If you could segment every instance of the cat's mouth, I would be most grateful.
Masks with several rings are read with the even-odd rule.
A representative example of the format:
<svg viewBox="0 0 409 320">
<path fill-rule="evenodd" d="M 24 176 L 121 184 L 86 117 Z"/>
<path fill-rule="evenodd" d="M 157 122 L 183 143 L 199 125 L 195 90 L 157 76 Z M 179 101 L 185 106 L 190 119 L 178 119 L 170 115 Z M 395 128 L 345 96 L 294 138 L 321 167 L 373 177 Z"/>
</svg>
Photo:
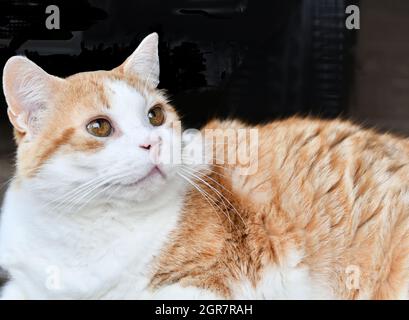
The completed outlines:
<svg viewBox="0 0 409 320">
<path fill-rule="evenodd" d="M 141 178 L 136 180 L 136 181 L 127 183 L 125 182 L 121 182 L 116 184 L 119 186 L 125 187 L 129 188 L 137 186 L 146 181 L 150 179 L 155 177 L 159 177 L 163 179 L 166 179 L 166 175 L 163 172 L 158 166 L 154 166 L 146 175 Z"/>
</svg>

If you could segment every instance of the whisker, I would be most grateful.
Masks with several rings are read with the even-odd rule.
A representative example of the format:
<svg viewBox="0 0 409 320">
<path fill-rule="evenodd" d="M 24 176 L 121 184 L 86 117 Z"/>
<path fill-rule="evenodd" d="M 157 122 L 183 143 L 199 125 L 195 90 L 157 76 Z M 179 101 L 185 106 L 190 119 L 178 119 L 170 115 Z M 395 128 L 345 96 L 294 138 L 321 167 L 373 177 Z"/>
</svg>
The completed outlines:
<svg viewBox="0 0 409 320">
<path fill-rule="evenodd" d="M 53 204 L 55 203 L 56 205 L 50 208 L 54 209 L 57 209 L 59 205 L 68 202 L 76 197 L 81 193 L 84 192 L 90 187 L 99 182 L 104 180 L 107 177 L 104 177 L 100 176 L 80 185 L 69 192 L 49 202 L 44 206 L 45 208 L 49 207 Z"/>
<path fill-rule="evenodd" d="M 214 206 L 215 205 L 218 207 L 221 212 L 224 212 L 217 204 L 213 198 L 201 188 L 197 185 L 190 179 L 185 176 L 179 172 L 178 173 L 179 177 L 180 176 L 196 189 L 204 198 L 210 205 L 213 209 L 213 210 L 217 215 L 219 218 L 220 220 L 220 216 L 219 213 Z"/>
<path fill-rule="evenodd" d="M 94 199 L 99 195 L 113 187 L 113 185 L 108 184 L 103 188 L 99 190 L 89 197 L 87 201 L 80 206 L 76 208 L 76 211 L 80 211 L 81 210 L 85 207 Z"/>
<path fill-rule="evenodd" d="M 233 226 L 233 223 L 230 218 L 230 215 L 228 214 L 229 210 L 227 205 L 223 197 L 222 197 L 216 193 L 215 192 L 215 196 L 217 197 L 217 200 L 221 202 L 224 208 L 224 209 L 218 206 L 219 210 L 220 208 L 221 210 L 229 220 Z M 185 173 L 189 175 L 194 179 L 196 179 L 195 175 L 191 173 L 185 172 Z M 210 193 L 208 192 L 207 193 L 210 197 Z M 212 199 L 216 201 L 213 197 Z M 204 190 L 203 187 L 202 190 Z M 212 189 L 211 191 L 213 191 Z"/>
<path fill-rule="evenodd" d="M 231 219 L 229 214 L 228 213 L 229 211 L 227 206 L 224 200 L 227 200 L 227 202 L 229 202 L 225 197 L 219 193 L 220 194 L 217 194 L 217 190 L 208 184 L 206 185 L 211 188 L 211 189 L 222 203 L 226 211 L 225 211 L 221 208 L 218 205 L 218 207 L 224 214 L 229 220 L 234 228 L 235 226 Z M 197 179 L 201 179 L 193 174 L 190 173 L 186 171 L 183 172 L 191 176 L 192 178 Z M 202 180 L 202 182 L 207 183 Z M 210 196 L 210 195 L 208 192 L 207 194 Z M 215 201 L 213 197 L 212 199 Z M 231 203 L 230 206 L 232 206 Z M 202 190 L 204 191 L 203 188 Z"/>
<path fill-rule="evenodd" d="M 76 197 L 81 193 L 87 191 L 87 190 L 91 185 L 99 183 L 99 182 L 109 178 L 111 176 L 101 175 L 100 175 L 82 184 L 81 184 L 72 190 L 65 194 L 55 199 L 54 199 L 46 204 L 45 207 L 49 207 L 52 203 L 57 203 L 56 207 L 53 208 L 56 209 L 60 204 L 65 203 L 70 201 Z M 118 165 L 110 169 L 115 169 L 115 167 L 122 168 L 120 167 L 122 166 Z M 110 175 L 113 176 L 115 175 Z"/>
<path fill-rule="evenodd" d="M 204 176 L 212 181 L 224 190 L 229 193 L 233 195 L 233 193 L 224 186 L 214 179 L 207 174 L 204 173 L 199 170 L 196 170 L 192 168 L 187 167 L 183 167 L 184 170 L 189 170 L 193 173 L 199 174 L 203 176 Z M 209 170 L 211 173 L 216 174 L 217 174 L 217 172 Z M 225 175 L 224 177 L 226 177 Z"/>
<path fill-rule="evenodd" d="M 118 179 L 127 175 L 123 173 L 117 173 L 110 176 L 101 177 L 92 181 L 92 184 L 87 183 L 87 186 L 80 189 L 75 194 L 70 196 L 69 198 L 65 199 L 58 204 L 51 209 L 53 210 L 61 209 L 59 210 L 63 211 L 68 210 L 66 209 L 72 210 L 84 199 L 95 190 L 103 186 L 108 183 L 110 183 L 116 179 Z"/>
<path fill-rule="evenodd" d="M 240 218 L 242 221 L 245 226 L 247 224 L 241 215 L 232 203 L 218 190 L 212 186 L 207 182 L 203 179 L 196 175 L 192 174 L 191 175 L 198 179 L 205 184 L 221 197 L 227 201 L 227 202 Z M 188 173 L 188 171 L 185 171 L 183 172 Z"/>
<path fill-rule="evenodd" d="M 75 208 L 81 201 L 91 194 L 91 199 L 86 201 L 86 205 L 87 204 L 94 198 L 96 198 L 92 194 L 96 189 L 98 194 L 98 189 L 103 186 L 107 184 L 108 184 L 108 188 L 112 182 L 115 180 L 120 179 L 124 177 L 126 177 L 128 172 L 124 173 L 118 173 L 107 178 L 96 185 L 88 189 L 88 191 L 83 194 L 75 199 L 74 198 L 71 202 L 71 206 L 70 206 L 66 208 L 71 210 Z"/>
<path fill-rule="evenodd" d="M 14 177 L 14 176 L 8 179 L 0 185 L 0 190 L 2 190 L 4 188 L 8 187 L 9 183 L 13 181 Z"/>
<path fill-rule="evenodd" d="M 194 172 L 199 172 L 203 174 L 202 171 L 206 171 L 212 174 L 214 174 L 224 178 L 226 178 L 228 177 L 224 174 L 206 167 L 201 167 L 198 169 L 195 168 L 190 166 L 183 163 L 178 167 L 189 168 L 196 171 Z"/>
</svg>

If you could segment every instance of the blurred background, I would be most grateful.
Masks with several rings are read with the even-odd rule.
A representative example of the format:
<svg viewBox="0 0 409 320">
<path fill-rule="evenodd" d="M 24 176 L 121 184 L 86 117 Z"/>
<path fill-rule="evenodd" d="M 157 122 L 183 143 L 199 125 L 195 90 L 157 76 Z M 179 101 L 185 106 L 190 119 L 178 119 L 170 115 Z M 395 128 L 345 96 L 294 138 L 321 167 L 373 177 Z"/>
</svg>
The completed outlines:
<svg viewBox="0 0 409 320">
<path fill-rule="evenodd" d="M 48 72 L 63 77 L 82 71 L 113 68 L 122 63 L 148 33 L 155 31 L 160 34 L 161 88 L 167 89 L 173 103 L 182 116 L 185 127 L 200 127 L 212 117 L 236 117 L 251 123 L 259 123 L 296 114 L 330 118 L 337 117 L 350 118 L 366 126 L 371 126 L 409 136 L 409 1 L 405 0 L 257 0 L 174 0 L 170 1 L 148 0 L 100 0 L 42 1 L 0 0 L 0 70 L 11 55 L 22 54 L 36 62 Z M 4 97 L 0 93 L 0 197 L 12 172 L 12 162 L 15 149 L 11 128 L 8 122 Z M 358 5 L 361 13 L 360 30 L 348 30 L 345 26 L 347 5 Z M 45 22 L 48 16 L 45 9 L 49 5 L 57 5 L 60 12 L 60 30 L 47 30 Z"/>
</svg>

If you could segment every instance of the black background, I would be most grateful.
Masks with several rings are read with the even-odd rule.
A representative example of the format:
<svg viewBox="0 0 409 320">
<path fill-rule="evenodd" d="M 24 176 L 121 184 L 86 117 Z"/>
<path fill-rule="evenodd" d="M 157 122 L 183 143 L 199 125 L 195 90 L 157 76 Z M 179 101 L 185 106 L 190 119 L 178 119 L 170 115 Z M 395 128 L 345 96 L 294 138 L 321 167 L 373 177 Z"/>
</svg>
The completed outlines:
<svg viewBox="0 0 409 320">
<path fill-rule="evenodd" d="M 6 39 L 0 50 L 0 69 L 11 55 L 24 54 L 52 74 L 64 77 L 78 72 L 102 69 L 110 69 L 122 63 L 148 33 L 156 31 L 160 36 L 161 88 L 166 88 L 186 127 L 199 127 L 212 117 L 237 117 L 248 122 L 257 123 L 295 114 L 310 114 L 322 117 L 334 117 L 346 112 L 354 60 L 353 51 L 356 33 L 345 28 L 345 7 L 352 1 L 336 0 L 274 0 L 270 1 L 244 0 L 175 0 L 90 1 L 84 0 L 62 1 L 19 1 L 1 0 L 0 5 L 0 39 Z M 45 8 L 51 4 L 58 5 L 62 21 L 60 30 L 48 30 L 45 26 Z"/>
</svg>

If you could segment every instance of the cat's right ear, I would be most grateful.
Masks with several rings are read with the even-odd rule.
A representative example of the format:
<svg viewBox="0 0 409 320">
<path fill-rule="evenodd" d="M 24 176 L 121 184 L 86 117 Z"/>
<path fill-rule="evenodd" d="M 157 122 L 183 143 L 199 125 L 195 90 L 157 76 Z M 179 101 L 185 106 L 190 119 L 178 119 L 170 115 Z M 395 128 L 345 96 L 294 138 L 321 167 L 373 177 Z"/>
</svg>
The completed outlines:
<svg viewBox="0 0 409 320">
<path fill-rule="evenodd" d="M 16 56 L 9 59 L 5 65 L 3 73 L 3 87 L 4 93 L 8 106 L 8 116 L 15 129 L 21 133 L 36 133 L 42 113 L 46 112 L 47 106 L 53 94 L 58 88 L 64 80 L 50 75 L 34 63 L 25 57 Z"/>
</svg>

